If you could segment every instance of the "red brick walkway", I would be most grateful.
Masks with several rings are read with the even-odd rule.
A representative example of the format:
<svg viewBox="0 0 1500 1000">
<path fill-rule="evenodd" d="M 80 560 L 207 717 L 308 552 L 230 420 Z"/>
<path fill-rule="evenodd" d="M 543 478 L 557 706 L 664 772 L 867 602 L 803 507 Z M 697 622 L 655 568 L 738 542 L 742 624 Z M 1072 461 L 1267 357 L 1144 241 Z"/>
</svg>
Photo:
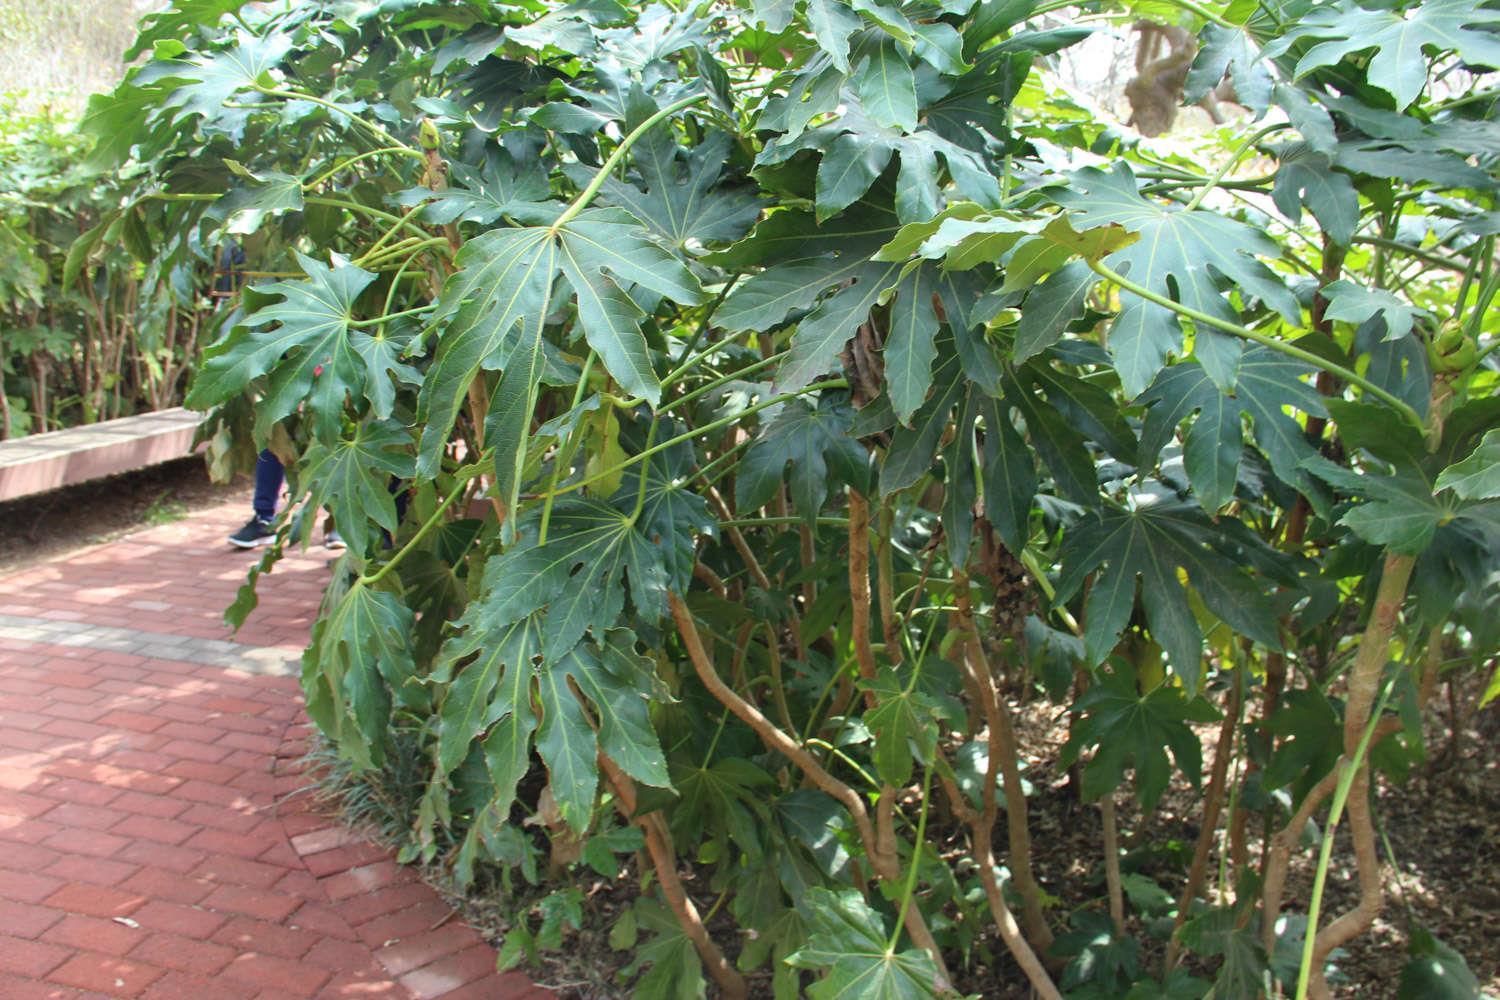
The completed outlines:
<svg viewBox="0 0 1500 1000">
<path fill-rule="evenodd" d="M 246 504 L 235 504 L 0 579 L 0 999 L 109 997 L 209 1000 L 248 998 L 479 998 L 517 1000 L 550 997 L 516 974 L 496 975 L 493 950 L 405 868 L 310 807 L 294 765 L 305 732 L 294 668 L 328 572 L 323 548 L 287 557 L 261 585 L 261 606 L 233 642 L 219 618 L 255 555 L 230 549 L 222 539 L 244 519 Z"/>
</svg>

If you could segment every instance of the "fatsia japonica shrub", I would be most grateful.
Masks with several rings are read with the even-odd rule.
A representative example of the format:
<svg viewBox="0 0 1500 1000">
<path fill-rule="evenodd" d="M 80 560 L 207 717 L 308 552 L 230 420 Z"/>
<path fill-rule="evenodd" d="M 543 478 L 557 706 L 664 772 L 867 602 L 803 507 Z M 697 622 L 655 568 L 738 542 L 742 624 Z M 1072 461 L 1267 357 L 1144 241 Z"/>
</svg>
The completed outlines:
<svg viewBox="0 0 1500 1000">
<path fill-rule="evenodd" d="M 619 988 L 638 995 L 1162 997 L 1327 996 L 1330 955 L 1368 930 L 1383 904 L 1372 789 L 1423 760 L 1422 707 L 1445 681 L 1471 693 L 1495 648 L 1500 402 L 1496 397 L 1494 68 L 1500 64 L 1500 7 L 1463 1 L 1060 4 L 1023 0 L 775 0 L 689 4 L 182 0 L 144 20 L 128 80 L 88 109 L 98 156 L 136 164 L 129 208 L 191 255 L 242 245 L 246 284 L 204 357 L 187 402 L 207 410 L 220 459 L 269 446 L 287 461 L 294 501 L 230 618 L 244 619 L 258 578 L 327 511 L 346 540 L 302 665 L 309 715 L 356 773 L 409 775 L 404 856 L 445 864 L 458 882 L 635 878 L 641 894 L 612 937 L 637 955 Z M 1173 21 L 1199 37 L 1181 98 L 1233 92 L 1235 123 L 1199 136 L 1144 141 L 1087 109 L 1048 73 L 1057 52 L 1140 16 Z M 1058 767 L 1103 833 L 1081 865 L 1103 872 L 1093 895 L 1061 899 L 1037 869 L 1017 703 L 1041 695 L 1071 720 Z M 1146 833 L 1171 788 L 1188 789 L 1194 840 L 1164 869 L 1122 871 L 1121 824 Z M 1403 995 L 1475 983 L 1460 956 L 1416 927 Z M 555 945 L 582 919 L 581 893 L 563 888 L 546 899 L 540 928 L 518 914 L 507 955 Z M 1351 909 L 1326 913 L 1322 884 L 1335 854 L 1358 881 Z M 1324 848 L 1311 890 L 1288 893 L 1288 870 L 1310 862 Z"/>
</svg>

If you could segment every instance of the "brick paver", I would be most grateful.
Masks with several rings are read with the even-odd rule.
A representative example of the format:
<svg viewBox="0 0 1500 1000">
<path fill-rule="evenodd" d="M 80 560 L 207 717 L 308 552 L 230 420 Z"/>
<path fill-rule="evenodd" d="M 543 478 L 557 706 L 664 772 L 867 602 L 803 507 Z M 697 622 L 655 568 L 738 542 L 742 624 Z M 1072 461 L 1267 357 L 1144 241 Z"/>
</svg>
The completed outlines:
<svg viewBox="0 0 1500 1000">
<path fill-rule="evenodd" d="M 296 762 L 307 731 L 294 669 L 328 574 L 324 549 L 289 555 L 261 585 L 261 605 L 237 636 L 220 619 L 255 555 L 231 549 L 222 539 L 242 522 L 248 504 L 241 501 L 0 579 L 0 997 L 76 1000 L 86 997 L 278 1000 L 298 997 L 408 1000 L 452 996 L 534 1000 L 552 996 L 514 973 L 495 974 L 493 951 L 474 930 L 457 921 L 435 893 L 381 850 L 317 811 L 300 788 Z"/>
</svg>

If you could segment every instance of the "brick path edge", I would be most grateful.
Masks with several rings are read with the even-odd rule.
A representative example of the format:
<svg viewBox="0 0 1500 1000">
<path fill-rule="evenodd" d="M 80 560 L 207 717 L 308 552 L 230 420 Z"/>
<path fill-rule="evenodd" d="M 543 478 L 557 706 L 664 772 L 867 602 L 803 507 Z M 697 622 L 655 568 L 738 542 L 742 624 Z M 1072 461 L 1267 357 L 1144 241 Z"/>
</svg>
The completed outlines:
<svg viewBox="0 0 1500 1000">
<path fill-rule="evenodd" d="M 293 1000 L 437 1000 L 538 1000 L 552 996 L 518 973 L 496 974 L 494 950 L 452 912 L 433 889 L 380 848 L 318 810 L 300 766 L 309 731 L 291 661 L 306 636 L 329 569 L 324 550 L 290 554 L 261 585 L 261 605 L 238 634 L 230 635 L 219 619 L 255 555 L 228 550 L 223 538 L 246 516 L 243 500 L 0 577 L 0 997 L 4 1000 Z"/>
</svg>

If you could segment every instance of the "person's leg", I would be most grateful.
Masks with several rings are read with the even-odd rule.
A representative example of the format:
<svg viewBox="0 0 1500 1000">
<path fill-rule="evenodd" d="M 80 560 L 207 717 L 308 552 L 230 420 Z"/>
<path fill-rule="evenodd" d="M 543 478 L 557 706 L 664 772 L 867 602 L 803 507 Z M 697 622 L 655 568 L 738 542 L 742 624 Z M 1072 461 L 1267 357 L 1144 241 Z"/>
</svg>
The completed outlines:
<svg viewBox="0 0 1500 1000">
<path fill-rule="evenodd" d="M 284 470 L 281 463 L 271 451 L 265 450 L 259 454 L 255 472 L 252 505 L 253 515 L 242 528 L 229 536 L 228 541 L 239 548 L 254 548 L 269 544 L 274 540 L 275 534 L 272 525 L 284 479 Z"/>
<path fill-rule="evenodd" d="M 284 481 L 284 469 L 281 462 L 269 449 L 262 451 L 258 457 L 255 473 L 255 486 L 253 500 L 253 510 L 257 518 L 268 521 L 274 518 L 278 501 Z"/>
</svg>

